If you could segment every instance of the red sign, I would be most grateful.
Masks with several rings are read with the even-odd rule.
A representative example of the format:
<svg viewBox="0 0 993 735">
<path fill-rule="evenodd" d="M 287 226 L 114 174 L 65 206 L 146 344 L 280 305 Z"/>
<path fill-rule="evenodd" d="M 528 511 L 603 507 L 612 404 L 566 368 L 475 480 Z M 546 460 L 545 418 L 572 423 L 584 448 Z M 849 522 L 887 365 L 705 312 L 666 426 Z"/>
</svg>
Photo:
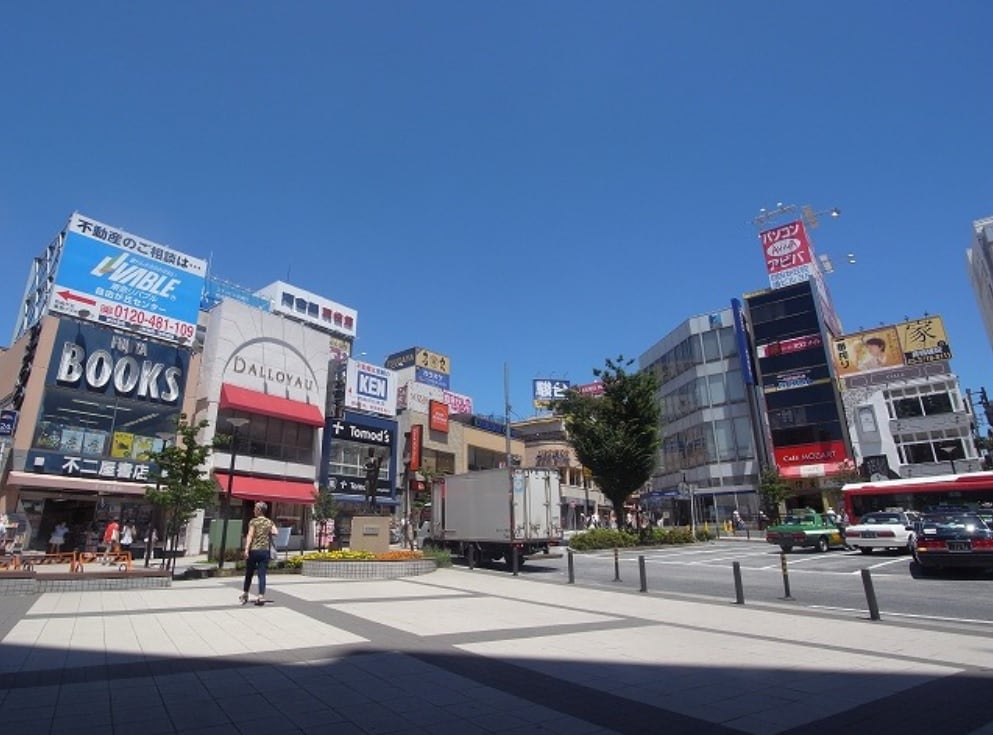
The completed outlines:
<svg viewBox="0 0 993 735">
<path fill-rule="evenodd" d="M 770 275 L 794 268 L 811 265 L 812 257 L 809 241 L 802 220 L 798 220 L 773 229 L 760 232 L 760 239 L 766 260 L 767 270 Z"/>
<path fill-rule="evenodd" d="M 449 408 L 448 404 L 440 401 L 429 400 L 429 426 L 430 430 L 444 433 L 448 433 L 449 429 Z"/>
<path fill-rule="evenodd" d="M 823 341 L 820 335 L 815 334 L 757 346 L 756 350 L 759 358 L 773 357 L 779 355 L 784 355 L 808 349 L 812 349 L 823 345 Z"/>
<path fill-rule="evenodd" d="M 411 430 L 406 434 L 407 442 L 407 450 L 404 456 L 404 461 L 410 471 L 416 471 L 420 469 L 422 456 L 423 428 L 422 424 L 416 424 L 411 426 Z"/>
<path fill-rule="evenodd" d="M 819 477 L 839 472 L 845 467 L 849 460 L 844 442 L 840 441 L 830 441 L 774 448 L 775 461 L 783 477 L 795 478 L 800 477 Z"/>
<path fill-rule="evenodd" d="M 576 391 L 581 395 L 588 396 L 598 396 L 604 394 L 604 387 L 602 382 L 598 381 L 592 383 L 573 386 L 572 389 Z"/>
</svg>

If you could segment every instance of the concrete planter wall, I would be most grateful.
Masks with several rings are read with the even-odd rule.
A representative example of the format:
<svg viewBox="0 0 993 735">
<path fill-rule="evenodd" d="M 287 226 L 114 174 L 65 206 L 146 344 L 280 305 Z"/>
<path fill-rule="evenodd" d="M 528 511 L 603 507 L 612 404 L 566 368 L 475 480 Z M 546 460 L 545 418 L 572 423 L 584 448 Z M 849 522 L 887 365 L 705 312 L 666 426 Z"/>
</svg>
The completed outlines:
<svg viewBox="0 0 993 735">
<path fill-rule="evenodd" d="M 400 561 L 368 561 L 352 560 L 330 561 L 302 561 L 302 574 L 307 576 L 348 579 L 389 579 L 427 574 L 436 570 L 436 563 L 432 558 Z"/>
<path fill-rule="evenodd" d="M 172 577 L 170 573 L 140 574 L 115 573 L 100 575 L 64 574 L 39 574 L 32 573 L 12 573 L 0 575 L 0 596 L 37 594 L 51 592 L 118 590 L 145 589 L 159 589 L 171 587 Z"/>
</svg>

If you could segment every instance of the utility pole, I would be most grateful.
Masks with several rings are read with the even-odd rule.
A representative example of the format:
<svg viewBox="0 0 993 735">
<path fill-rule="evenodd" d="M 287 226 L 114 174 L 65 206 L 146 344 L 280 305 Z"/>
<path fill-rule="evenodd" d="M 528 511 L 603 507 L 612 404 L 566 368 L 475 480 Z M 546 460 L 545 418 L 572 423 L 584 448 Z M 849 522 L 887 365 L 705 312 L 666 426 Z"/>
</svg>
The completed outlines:
<svg viewBox="0 0 993 735">
<path fill-rule="evenodd" d="M 509 365 L 505 362 L 504 369 L 505 426 L 505 437 L 506 459 L 509 487 L 508 491 L 509 509 L 509 520 L 510 524 L 509 533 L 510 548 L 513 550 L 515 523 L 514 492 L 514 470 L 512 461 L 510 416 L 511 408 L 509 393 Z"/>
</svg>

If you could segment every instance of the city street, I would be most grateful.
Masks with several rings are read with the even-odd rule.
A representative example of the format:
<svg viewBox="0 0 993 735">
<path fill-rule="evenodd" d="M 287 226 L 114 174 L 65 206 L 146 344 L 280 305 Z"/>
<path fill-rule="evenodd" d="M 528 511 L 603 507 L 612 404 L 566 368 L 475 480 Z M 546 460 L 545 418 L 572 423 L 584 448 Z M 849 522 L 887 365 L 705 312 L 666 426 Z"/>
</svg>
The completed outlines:
<svg viewBox="0 0 993 735">
<path fill-rule="evenodd" d="M 955 570 L 931 577 L 915 578 L 910 571 L 910 555 L 878 551 L 869 556 L 856 551 L 831 551 L 823 554 L 799 549 L 786 555 L 792 601 L 785 600 L 779 548 L 765 543 L 725 540 L 692 546 L 619 551 L 621 582 L 615 582 L 612 550 L 574 554 L 575 584 L 589 586 L 639 588 L 638 555 L 645 555 L 648 593 L 669 593 L 735 599 L 732 562 L 740 562 L 746 604 L 778 603 L 796 605 L 804 608 L 835 611 L 842 615 L 867 616 L 868 610 L 860 570 L 870 568 L 882 617 L 909 622 L 919 621 L 941 626 L 992 626 L 993 618 L 988 601 L 993 588 L 993 575 L 975 571 Z M 562 558 L 530 558 L 521 571 L 527 575 L 555 577 L 567 583 L 567 556 L 563 548 Z"/>
</svg>

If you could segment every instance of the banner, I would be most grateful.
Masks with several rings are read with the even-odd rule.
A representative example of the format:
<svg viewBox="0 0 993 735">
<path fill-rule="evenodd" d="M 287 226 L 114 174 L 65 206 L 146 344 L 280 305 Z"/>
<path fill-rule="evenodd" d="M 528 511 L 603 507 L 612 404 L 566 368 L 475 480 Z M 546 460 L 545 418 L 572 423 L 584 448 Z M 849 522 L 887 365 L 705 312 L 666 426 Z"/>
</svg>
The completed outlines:
<svg viewBox="0 0 993 735">
<path fill-rule="evenodd" d="M 772 288 L 778 288 L 803 281 L 809 280 L 815 267 L 808 237 L 801 219 L 770 230 L 763 231 L 759 235 Z"/>
<path fill-rule="evenodd" d="M 888 326 L 849 335 L 834 341 L 833 354 L 837 375 L 842 377 L 858 373 L 904 366 L 904 356 L 900 348 L 900 343 L 896 327 Z"/>
<path fill-rule="evenodd" d="M 206 262 L 171 249 L 142 239 L 74 213 L 68 225 L 48 308 L 50 312 L 123 329 L 168 341 L 192 344 L 195 335 L 206 270 Z"/>
<path fill-rule="evenodd" d="M 931 316 L 921 319 L 897 324 L 896 329 L 903 352 L 904 363 L 909 366 L 918 365 L 933 362 L 950 360 L 952 355 L 942 318 L 938 316 Z"/>
<path fill-rule="evenodd" d="M 431 400 L 429 403 L 429 430 L 436 431 L 442 433 L 448 433 L 449 429 L 449 419 L 448 406 L 445 402 Z"/>
</svg>

